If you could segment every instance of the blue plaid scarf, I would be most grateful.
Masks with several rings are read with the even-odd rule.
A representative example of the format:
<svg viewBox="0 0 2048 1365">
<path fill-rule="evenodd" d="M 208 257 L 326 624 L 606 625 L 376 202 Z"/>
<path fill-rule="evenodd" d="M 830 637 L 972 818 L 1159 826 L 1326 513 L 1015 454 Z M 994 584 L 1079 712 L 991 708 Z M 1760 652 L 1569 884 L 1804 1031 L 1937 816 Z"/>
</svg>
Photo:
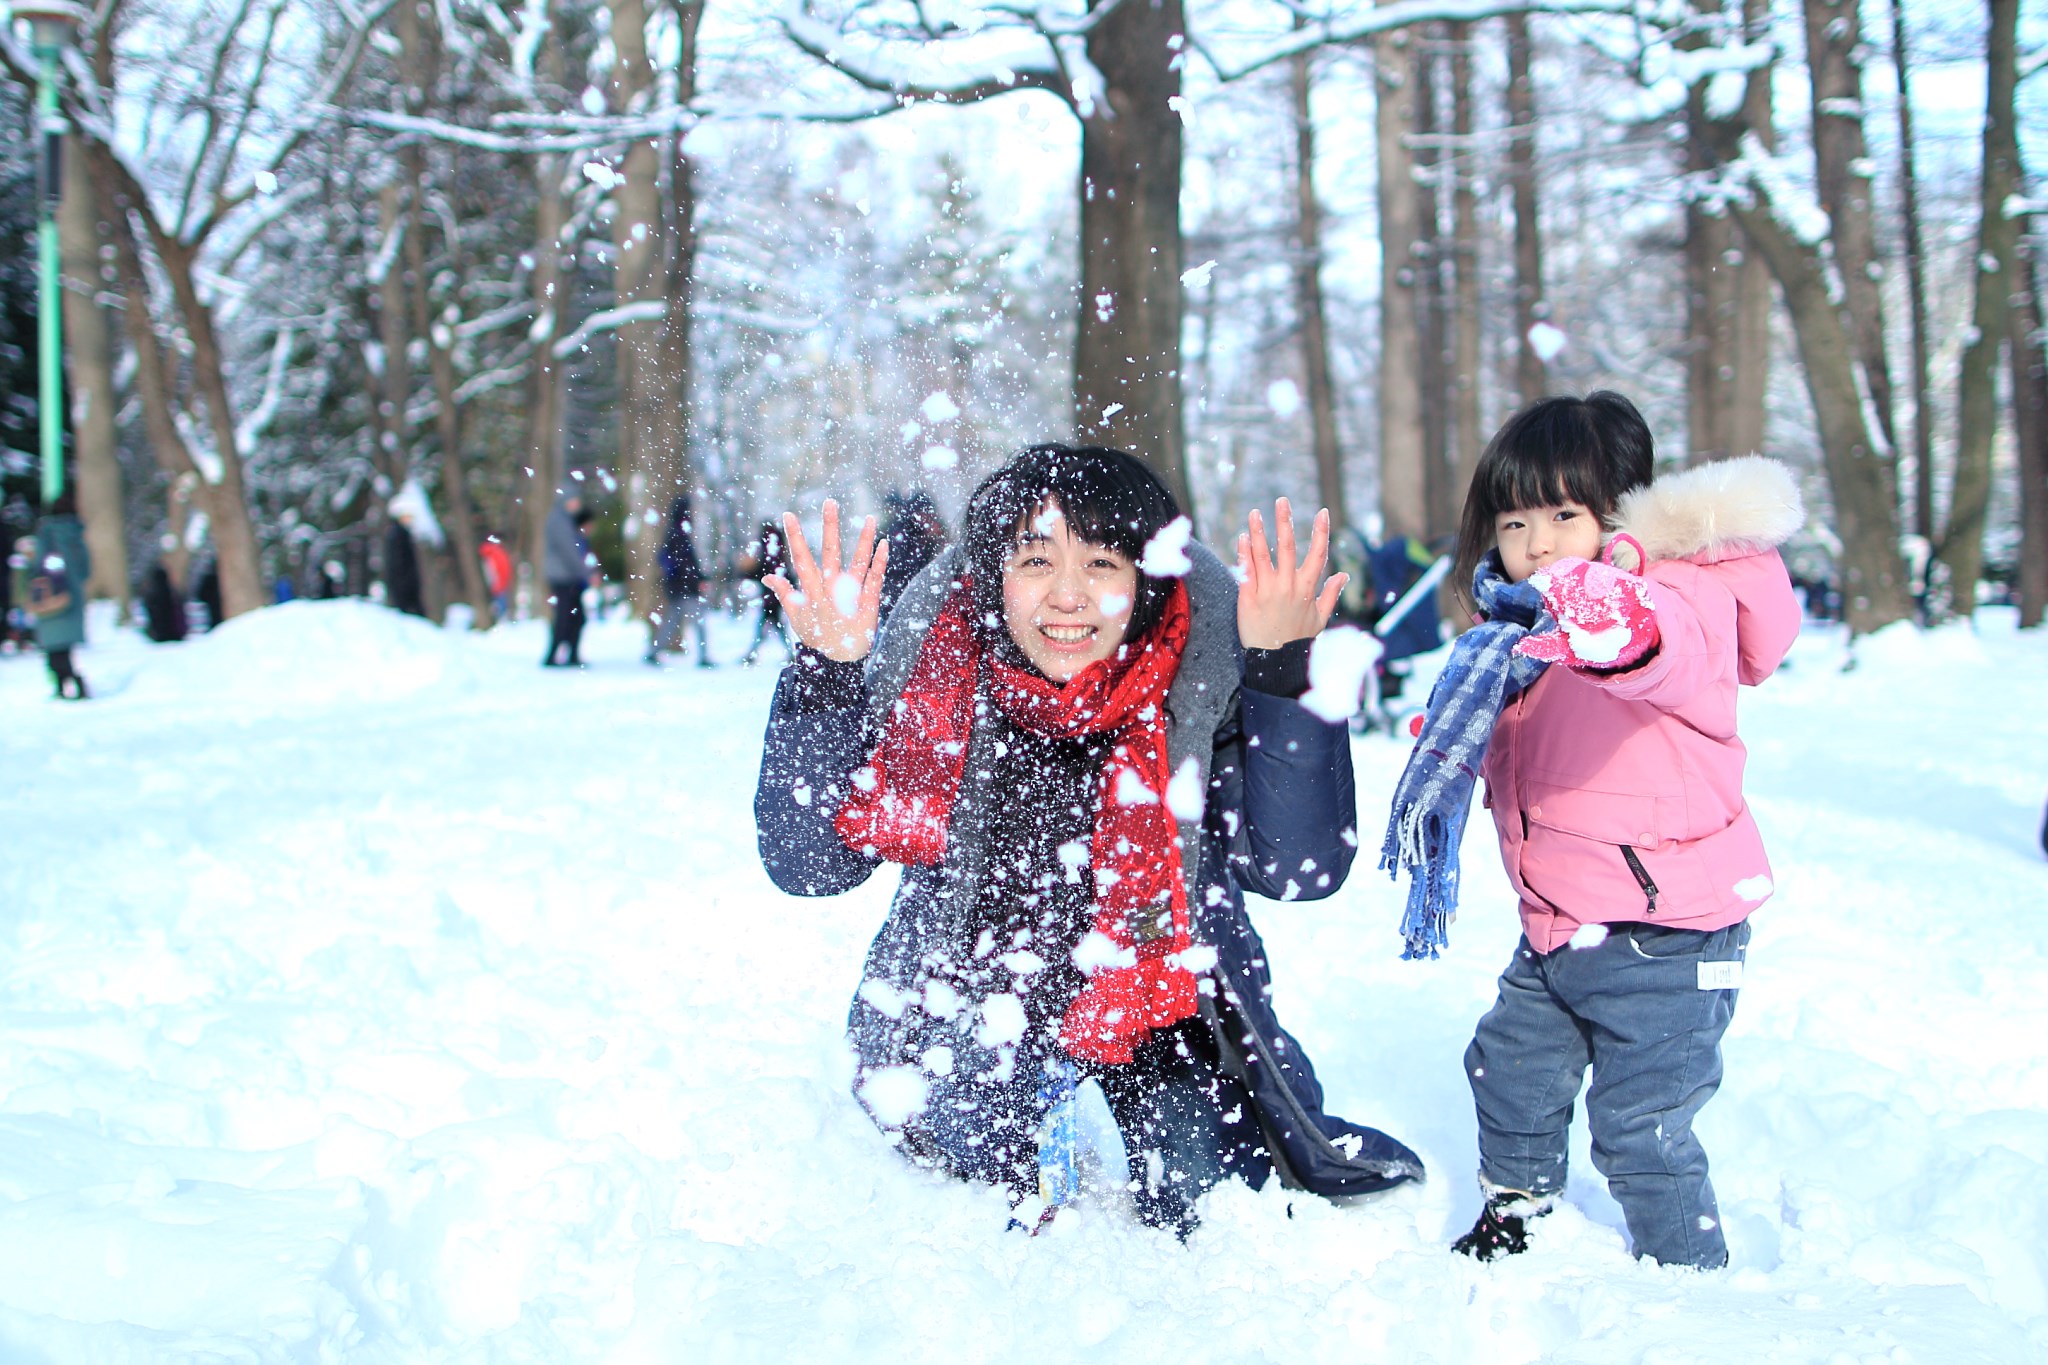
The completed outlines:
<svg viewBox="0 0 2048 1365">
<path fill-rule="evenodd" d="M 1473 598 L 1485 619 L 1458 638 L 1429 698 L 1426 720 L 1395 793 L 1379 865 L 1397 879 L 1403 868 L 1414 872 L 1402 928 L 1405 959 L 1436 958 L 1447 943 L 1447 925 L 1456 908 L 1459 879 L 1459 849 L 1471 803 L 1472 790 L 1503 705 L 1542 675 L 1548 664 L 1512 652 L 1524 635 L 1556 627 L 1539 594 L 1529 583 L 1510 584 L 1503 575 L 1497 554 L 1490 553 L 1473 572 Z"/>
</svg>

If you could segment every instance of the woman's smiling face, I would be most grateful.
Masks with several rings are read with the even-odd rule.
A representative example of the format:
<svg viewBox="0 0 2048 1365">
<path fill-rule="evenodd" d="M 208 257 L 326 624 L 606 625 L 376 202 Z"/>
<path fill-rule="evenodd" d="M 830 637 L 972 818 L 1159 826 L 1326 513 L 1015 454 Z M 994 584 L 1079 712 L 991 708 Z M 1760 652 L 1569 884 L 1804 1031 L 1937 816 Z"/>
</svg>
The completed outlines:
<svg viewBox="0 0 2048 1365">
<path fill-rule="evenodd" d="M 1093 663 L 1112 657 L 1125 638 L 1139 581 L 1136 564 L 1115 550 L 1076 538 L 1058 507 L 1048 501 L 1023 529 L 1002 570 L 1004 620 L 1010 636 L 1027 659 L 1053 682 L 1064 684 Z"/>
</svg>

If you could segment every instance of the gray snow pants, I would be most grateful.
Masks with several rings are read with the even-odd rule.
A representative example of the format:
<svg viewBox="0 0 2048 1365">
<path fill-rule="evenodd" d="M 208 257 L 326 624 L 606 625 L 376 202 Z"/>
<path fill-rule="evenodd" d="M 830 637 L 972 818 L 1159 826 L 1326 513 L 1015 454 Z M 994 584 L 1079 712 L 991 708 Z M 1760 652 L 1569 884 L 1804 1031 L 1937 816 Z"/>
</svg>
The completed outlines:
<svg viewBox="0 0 2048 1365">
<path fill-rule="evenodd" d="M 1547 1196 L 1561 1191 L 1566 1181 L 1568 1127 L 1587 1067 L 1593 1072 L 1586 1099 L 1594 1162 L 1624 1212 L 1636 1254 L 1667 1264 L 1717 1269 L 1728 1261 L 1706 1155 L 1691 1129 L 1694 1116 L 1718 1088 L 1722 1073 L 1719 1043 L 1732 1018 L 1750 930 L 1746 920 L 1714 932 L 1617 923 L 1601 944 L 1538 955 L 1524 937 L 1500 982 L 1497 1002 L 1480 1022 L 1464 1059 L 1477 1110 L 1482 1179 L 1491 1186 Z"/>
</svg>

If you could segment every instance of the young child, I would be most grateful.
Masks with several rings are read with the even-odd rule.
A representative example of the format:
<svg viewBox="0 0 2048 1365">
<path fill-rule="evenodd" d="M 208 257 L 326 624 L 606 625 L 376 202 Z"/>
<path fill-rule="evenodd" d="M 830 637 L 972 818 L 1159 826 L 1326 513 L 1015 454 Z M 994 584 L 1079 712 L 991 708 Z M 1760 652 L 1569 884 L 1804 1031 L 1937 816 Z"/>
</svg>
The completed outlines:
<svg viewBox="0 0 2048 1365">
<path fill-rule="evenodd" d="M 1777 547 L 1804 522 L 1797 487 L 1783 465 L 1755 456 L 1690 469 L 1653 486 L 1653 440 L 1637 409 L 1621 395 L 1598 391 L 1584 398 L 1546 398 L 1510 418 L 1480 458 L 1463 512 L 1457 582 L 1469 581 L 1481 622 L 1456 645 L 1395 800 L 1382 865 L 1416 869 L 1407 918 L 1408 957 L 1435 956 L 1457 896 L 1456 854 L 1475 774 L 1483 778 L 1525 932 L 1464 1058 L 1477 1112 L 1485 1210 L 1454 1248 L 1484 1261 L 1526 1248 L 1526 1220 L 1546 1212 L 1566 1181 L 1567 1130 L 1588 1065 L 1594 1074 L 1586 1099 L 1594 1162 L 1624 1211 L 1636 1254 L 1672 1265 L 1717 1268 L 1728 1260 L 1705 1155 L 1691 1124 L 1721 1080 L 1720 1040 L 1733 1015 L 1752 913 L 1773 891 L 1761 838 L 1741 793 L 1745 749 L 1736 736 L 1737 686 L 1759 684 L 1781 661 L 1799 630 L 1799 610 Z"/>
<path fill-rule="evenodd" d="M 1243 904 L 1246 891 L 1282 900 L 1323 898 L 1341 887 L 1357 843 L 1348 732 L 1304 708 L 1309 651 L 1343 584 L 1323 575 L 1329 518 L 1319 514 L 1300 558 L 1288 504 L 1278 504 L 1272 550 L 1257 511 L 1238 540 L 1242 582 L 1199 544 L 1168 554 L 1181 512 L 1157 475 L 1125 451 L 1046 445 L 1026 450 L 984 480 L 967 508 L 963 537 L 913 580 L 884 621 L 879 607 L 890 549 L 867 520 L 844 560 L 837 506 L 825 503 L 819 551 L 785 518 L 789 570 L 768 577 L 800 644 L 777 684 L 755 803 L 761 858 L 776 886 L 793 895 L 834 895 L 865 882 L 884 861 L 902 865 L 902 881 L 848 1014 L 859 1101 L 907 1156 L 934 1169 L 1006 1187 L 1019 1207 L 1038 1189 L 1046 1217 L 1071 1189 L 1062 1170 L 1086 1089 L 1114 1121 L 1137 1214 L 1186 1236 L 1201 1193 L 1227 1177 L 1259 1186 L 1271 1175 L 1325 1196 L 1369 1193 L 1421 1176 L 1420 1160 L 1394 1139 L 1326 1112 L 1311 1063 L 1274 1015 L 1264 950 Z"/>
</svg>

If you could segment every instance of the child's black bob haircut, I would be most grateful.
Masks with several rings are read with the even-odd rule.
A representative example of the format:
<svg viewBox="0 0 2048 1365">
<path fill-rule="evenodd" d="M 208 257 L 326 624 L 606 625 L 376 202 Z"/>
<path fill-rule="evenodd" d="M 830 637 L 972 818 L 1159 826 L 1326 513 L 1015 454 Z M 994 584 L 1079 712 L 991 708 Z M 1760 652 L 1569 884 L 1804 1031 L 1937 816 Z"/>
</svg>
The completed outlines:
<svg viewBox="0 0 2048 1365">
<path fill-rule="evenodd" d="M 984 630 L 1002 633 L 1002 571 L 1012 552 L 1048 503 L 1056 505 L 1073 535 L 1088 543 L 1110 548 L 1136 564 L 1155 535 L 1182 514 L 1175 500 L 1158 476 L 1135 455 L 1109 448 L 1042 444 L 1025 449 L 987 477 L 973 493 L 964 517 L 964 550 L 973 583 L 974 617 Z M 1175 581 L 1140 573 L 1126 639 L 1137 640 L 1161 619 Z"/>
<path fill-rule="evenodd" d="M 1491 439 L 1476 465 L 1463 510 L 1452 580 L 1462 600 L 1468 598 L 1473 571 L 1495 542 L 1496 519 L 1502 512 L 1576 502 L 1590 509 L 1607 527 L 1623 494 L 1652 482 L 1655 446 L 1646 423 L 1632 401 L 1612 391 L 1594 391 L 1583 398 L 1560 396 L 1541 399 L 1511 416 Z"/>
</svg>

